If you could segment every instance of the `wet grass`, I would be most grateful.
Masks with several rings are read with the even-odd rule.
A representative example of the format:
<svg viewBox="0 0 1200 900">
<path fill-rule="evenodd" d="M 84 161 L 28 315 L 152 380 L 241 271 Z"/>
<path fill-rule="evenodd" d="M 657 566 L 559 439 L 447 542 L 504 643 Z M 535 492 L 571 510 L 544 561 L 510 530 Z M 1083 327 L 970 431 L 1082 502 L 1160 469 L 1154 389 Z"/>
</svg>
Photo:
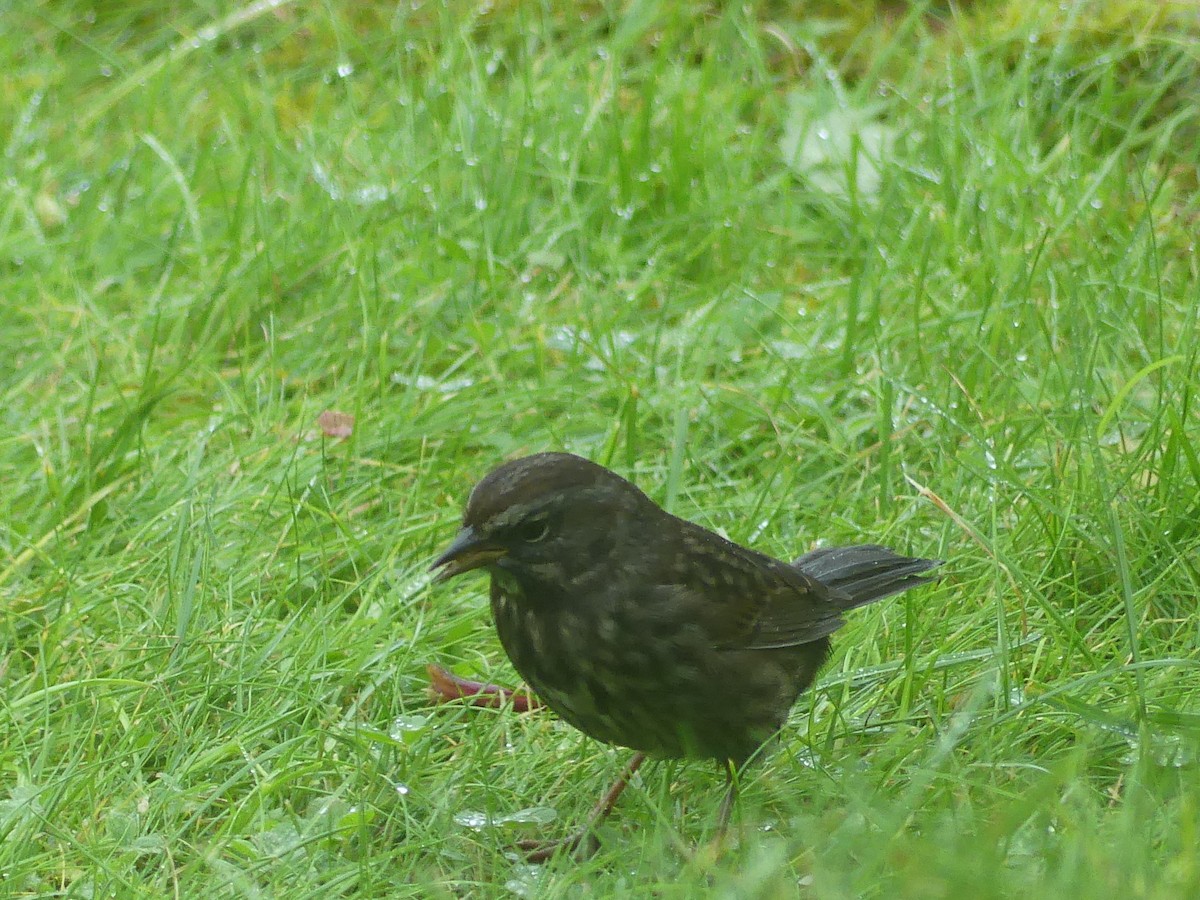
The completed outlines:
<svg viewBox="0 0 1200 900">
<path fill-rule="evenodd" d="M 701 888 L 733 896 L 1190 896 L 1199 889 L 1200 743 L 1200 419 L 1197 412 L 1198 35 L 1184 8 L 1159 3 L 927 5 L 704 7 L 503 4 L 98 6 L 69 2 L 15 4 L 0 35 L 3 159 L 0 504 L 0 885 L 14 896 L 694 896 Z M 514 677 L 491 631 L 480 581 L 430 591 L 425 571 L 474 480 L 506 456 L 548 448 L 572 449 L 626 473 L 673 511 L 783 557 L 823 542 L 876 541 L 949 561 L 941 584 L 855 613 L 817 690 L 800 703 L 778 749 L 746 777 L 737 844 L 719 858 L 707 849 L 722 779 L 703 764 L 649 765 L 606 826 L 596 859 L 528 867 L 505 853 L 513 835 L 564 831 L 585 812 L 624 758 L 545 716 L 429 705 L 425 664 L 503 683 Z M 349 437 L 326 434 L 317 417 L 328 409 L 355 417 Z"/>
</svg>

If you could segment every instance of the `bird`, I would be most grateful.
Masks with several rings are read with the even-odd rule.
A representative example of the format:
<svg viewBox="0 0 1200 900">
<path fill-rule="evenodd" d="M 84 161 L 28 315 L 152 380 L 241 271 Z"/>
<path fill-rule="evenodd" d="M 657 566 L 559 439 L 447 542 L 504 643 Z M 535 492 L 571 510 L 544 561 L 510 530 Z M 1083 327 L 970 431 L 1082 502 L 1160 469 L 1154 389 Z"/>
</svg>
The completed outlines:
<svg viewBox="0 0 1200 900">
<path fill-rule="evenodd" d="M 712 759 L 725 768 L 728 784 L 718 817 L 718 835 L 724 835 L 736 797 L 738 770 L 780 731 L 800 694 L 811 685 L 830 653 L 832 634 L 843 626 L 845 612 L 934 580 L 925 574 L 941 561 L 903 556 L 877 544 L 818 548 L 789 563 L 738 544 L 663 509 L 632 482 L 588 459 L 564 452 L 543 452 L 503 462 L 471 489 L 458 533 L 430 567 L 437 583 L 480 569 L 490 575 L 490 607 L 499 640 L 511 663 L 542 704 L 590 738 L 636 751 L 623 773 L 576 832 L 558 840 L 521 842 L 529 859 L 541 861 L 565 849 L 582 856 L 596 849 L 595 827 L 610 813 L 622 791 L 646 757 Z"/>
</svg>

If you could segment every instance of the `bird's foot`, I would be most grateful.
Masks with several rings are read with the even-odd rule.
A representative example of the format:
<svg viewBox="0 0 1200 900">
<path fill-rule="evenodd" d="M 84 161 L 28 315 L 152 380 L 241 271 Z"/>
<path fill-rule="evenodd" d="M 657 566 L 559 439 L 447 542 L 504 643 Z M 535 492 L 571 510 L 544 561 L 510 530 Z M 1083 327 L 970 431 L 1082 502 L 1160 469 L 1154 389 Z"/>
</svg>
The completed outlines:
<svg viewBox="0 0 1200 900">
<path fill-rule="evenodd" d="M 612 811 L 617 801 L 646 758 L 646 753 L 637 752 L 627 763 L 622 773 L 593 808 L 582 828 L 567 837 L 555 840 L 524 839 L 516 843 L 516 848 L 531 862 L 543 862 L 560 853 L 567 853 L 576 861 L 583 861 L 594 855 L 600 847 L 594 829 L 602 823 Z"/>
</svg>

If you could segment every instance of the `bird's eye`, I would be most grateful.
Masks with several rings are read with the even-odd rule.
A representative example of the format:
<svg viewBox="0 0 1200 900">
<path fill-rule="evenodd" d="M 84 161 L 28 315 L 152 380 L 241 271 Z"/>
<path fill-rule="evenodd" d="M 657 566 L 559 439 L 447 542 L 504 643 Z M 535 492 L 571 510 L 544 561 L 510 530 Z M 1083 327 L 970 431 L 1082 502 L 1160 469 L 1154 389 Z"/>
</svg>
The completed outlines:
<svg viewBox="0 0 1200 900">
<path fill-rule="evenodd" d="M 536 543 L 545 539 L 549 535 L 550 527 L 548 518 L 542 517 L 519 524 L 515 530 L 518 539 L 526 543 Z"/>
</svg>

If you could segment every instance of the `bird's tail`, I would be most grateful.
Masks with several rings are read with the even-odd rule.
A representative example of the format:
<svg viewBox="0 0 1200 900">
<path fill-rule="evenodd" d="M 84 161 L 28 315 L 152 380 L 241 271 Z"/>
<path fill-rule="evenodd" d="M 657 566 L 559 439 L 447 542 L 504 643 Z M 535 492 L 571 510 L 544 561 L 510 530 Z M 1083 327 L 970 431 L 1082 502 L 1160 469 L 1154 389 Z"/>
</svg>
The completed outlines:
<svg viewBox="0 0 1200 900">
<path fill-rule="evenodd" d="M 880 545 L 855 545 L 857 546 L 819 548 L 795 560 L 793 564 L 805 574 L 848 597 L 850 601 L 844 609 L 855 608 L 934 580 L 921 574 L 941 564 L 939 560 L 903 557 Z"/>
</svg>

